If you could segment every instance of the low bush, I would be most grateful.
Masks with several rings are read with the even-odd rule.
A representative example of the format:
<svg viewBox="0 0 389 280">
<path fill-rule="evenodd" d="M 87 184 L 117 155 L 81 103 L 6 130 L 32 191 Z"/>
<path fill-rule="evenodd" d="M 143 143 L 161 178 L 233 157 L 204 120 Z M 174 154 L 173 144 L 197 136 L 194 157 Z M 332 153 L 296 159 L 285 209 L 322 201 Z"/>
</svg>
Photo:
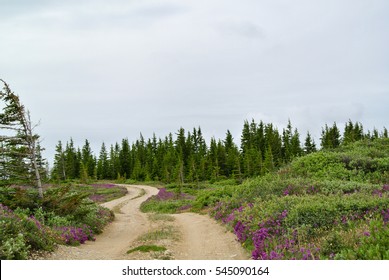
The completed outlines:
<svg viewBox="0 0 389 280">
<path fill-rule="evenodd" d="M 94 235 L 102 232 L 103 228 L 114 219 L 114 215 L 112 211 L 97 204 L 88 198 L 90 193 L 72 189 L 69 185 L 64 187 L 50 188 L 46 191 L 41 201 L 36 194 L 36 190 L 26 190 L 18 188 L 0 188 L 0 197 L 9 205 L 0 204 L 0 221 L 1 225 L 0 238 L 0 259 L 27 259 L 33 251 L 51 251 L 55 248 L 56 244 L 78 245 L 83 243 L 87 240 L 94 240 Z"/>
<path fill-rule="evenodd" d="M 44 225 L 32 216 L 29 217 L 22 212 L 14 212 L 9 208 L 1 204 L 0 205 L 0 221 L 1 225 L 0 238 L 0 259 L 27 259 L 32 250 L 37 251 L 39 250 L 52 251 L 60 240 L 60 236 L 52 229 Z"/>
<path fill-rule="evenodd" d="M 369 231 L 365 231 L 356 242 L 352 245 L 342 249 L 339 253 L 335 254 L 334 258 L 342 260 L 389 260 L 389 228 L 385 222 L 379 218 L 370 221 L 369 227 Z"/>
</svg>

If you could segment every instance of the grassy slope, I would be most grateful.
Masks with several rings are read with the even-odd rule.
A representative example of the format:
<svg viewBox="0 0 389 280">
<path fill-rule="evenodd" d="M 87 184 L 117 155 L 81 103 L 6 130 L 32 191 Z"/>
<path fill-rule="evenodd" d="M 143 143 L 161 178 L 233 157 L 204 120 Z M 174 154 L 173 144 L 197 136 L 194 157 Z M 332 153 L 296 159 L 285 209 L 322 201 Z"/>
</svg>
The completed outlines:
<svg viewBox="0 0 389 280">
<path fill-rule="evenodd" d="M 192 210 L 210 209 L 210 214 L 233 230 L 244 247 L 251 251 L 254 259 L 389 259 L 389 231 L 388 227 L 389 215 L 389 139 L 380 139 L 373 141 L 361 141 L 348 146 L 329 151 L 322 151 L 298 158 L 278 172 L 261 177 L 246 180 L 242 185 L 236 185 L 233 180 L 221 182 L 216 185 L 187 185 L 181 188 L 173 185 L 167 189 L 177 194 L 178 190 L 194 196 L 191 200 L 175 199 L 158 199 L 145 204 L 144 209 L 150 211 L 172 212 L 179 211 L 185 205 L 190 205 Z"/>
<path fill-rule="evenodd" d="M 232 227 L 244 246 L 251 250 L 254 258 L 296 259 L 378 259 L 389 259 L 389 232 L 388 228 L 389 212 L 389 145 L 389 139 L 381 139 L 374 141 L 363 141 L 331 151 L 322 151 L 296 159 L 292 163 L 275 174 L 270 174 L 264 177 L 248 180 L 228 198 L 221 201 L 213 212 L 214 216 Z"/>
</svg>

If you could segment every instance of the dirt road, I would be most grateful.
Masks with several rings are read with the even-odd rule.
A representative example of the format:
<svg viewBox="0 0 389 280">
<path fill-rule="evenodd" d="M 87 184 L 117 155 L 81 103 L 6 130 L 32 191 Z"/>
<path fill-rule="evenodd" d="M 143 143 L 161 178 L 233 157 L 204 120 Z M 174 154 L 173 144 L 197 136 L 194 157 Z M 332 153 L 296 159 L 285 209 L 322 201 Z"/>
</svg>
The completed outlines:
<svg viewBox="0 0 389 280">
<path fill-rule="evenodd" d="M 155 259 L 179 259 L 183 260 L 210 259 L 220 260 L 249 259 L 249 255 L 242 249 L 232 233 L 226 231 L 226 229 L 207 216 L 191 213 L 186 213 L 171 215 L 153 215 L 142 213 L 139 209 L 141 203 L 151 196 L 158 193 L 158 189 L 148 186 L 126 185 L 129 192 L 126 196 L 104 204 L 104 206 L 115 211 L 115 220 L 106 228 L 102 234 L 97 236 L 94 242 L 90 241 L 78 247 L 60 246 L 56 251 L 46 258 L 58 260 L 68 259 L 75 260 L 104 260 Z M 151 243 L 165 247 L 166 251 L 160 254 L 139 252 L 128 254 L 128 250 L 140 245 Z"/>
</svg>

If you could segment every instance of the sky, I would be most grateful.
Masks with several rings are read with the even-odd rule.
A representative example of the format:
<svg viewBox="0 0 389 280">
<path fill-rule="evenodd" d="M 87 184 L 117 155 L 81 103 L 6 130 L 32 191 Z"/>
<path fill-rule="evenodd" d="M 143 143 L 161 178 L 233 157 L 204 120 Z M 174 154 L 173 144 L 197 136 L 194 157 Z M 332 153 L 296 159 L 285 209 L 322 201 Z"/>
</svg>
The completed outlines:
<svg viewBox="0 0 389 280">
<path fill-rule="evenodd" d="M 281 131 L 290 119 L 303 137 L 309 130 L 319 144 L 321 128 L 336 121 L 341 130 L 348 120 L 361 122 L 366 130 L 389 128 L 389 1 L 383 0 L 239 0 L 160 0 L 69 0 L 65 1 L 35 0 L 0 0 L 0 77 L 6 81 L 31 113 L 32 120 L 40 124 L 37 128 L 48 160 L 52 162 L 55 146 L 60 139 L 65 144 L 71 137 L 79 147 L 88 139 L 97 155 L 103 141 L 109 146 L 126 138 L 131 142 L 137 141 L 141 132 L 146 139 L 155 135 L 162 138 L 182 127 L 188 131 L 200 126 L 207 141 L 212 137 L 222 140 L 229 129 L 238 144 L 245 119 L 273 123 Z"/>
</svg>

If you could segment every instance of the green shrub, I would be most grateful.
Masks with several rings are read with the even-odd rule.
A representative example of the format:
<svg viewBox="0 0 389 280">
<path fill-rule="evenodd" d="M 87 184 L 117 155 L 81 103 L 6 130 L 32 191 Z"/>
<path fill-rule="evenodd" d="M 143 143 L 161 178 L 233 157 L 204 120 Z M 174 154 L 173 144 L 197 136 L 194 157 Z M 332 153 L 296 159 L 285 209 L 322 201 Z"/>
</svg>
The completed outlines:
<svg viewBox="0 0 389 280">
<path fill-rule="evenodd" d="M 230 188 L 222 188 L 222 187 L 219 189 L 206 190 L 199 192 L 199 193 L 195 200 L 195 201 L 193 205 L 194 209 L 199 210 L 204 208 L 207 207 L 215 205 L 218 202 L 226 198 L 231 198 L 233 194 L 232 189 Z"/>
<path fill-rule="evenodd" d="M 14 209 L 18 208 L 31 209 L 38 207 L 38 192 L 34 189 L 23 189 L 19 187 L 0 187 L 0 200 L 3 205 L 7 205 L 9 208 Z"/>
<path fill-rule="evenodd" d="M 52 251 L 55 247 L 59 237 L 55 232 L 48 227 L 44 225 L 32 216 L 28 217 L 25 210 L 24 212 L 20 210 L 15 212 L 5 206 L 0 204 L 0 221 L 1 225 L 0 238 L 0 259 L 26 259 L 31 250 L 37 251 L 38 250 Z"/>
<path fill-rule="evenodd" d="M 8 238 L 4 239 L 2 239 L 2 241 L 0 245 L 0 259 L 3 260 L 26 260 L 28 257 L 30 248 L 31 247 L 26 244 L 25 239 L 22 233 L 18 233 L 17 235 L 12 237 L 8 236 Z"/>
<path fill-rule="evenodd" d="M 336 259 L 355 260 L 389 260 L 389 227 L 380 219 L 375 219 L 370 222 L 370 231 L 365 233 L 359 240 L 356 240 L 356 246 L 346 248 L 340 251 L 335 257 Z"/>
<path fill-rule="evenodd" d="M 79 210 L 80 205 L 87 204 L 85 203 L 91 204 L 91 201 L 88 202 L 84 199 L 87 198 L 89 194 L 84 192 L 71 191 L 69 186 L 51 188 L 46 191 L 44 197 L 42 201 L 42 207 L 47 211 L 52 211 L 57 214 L 61 216 L 71 215 L 72 214 Z"/>
</svg>

